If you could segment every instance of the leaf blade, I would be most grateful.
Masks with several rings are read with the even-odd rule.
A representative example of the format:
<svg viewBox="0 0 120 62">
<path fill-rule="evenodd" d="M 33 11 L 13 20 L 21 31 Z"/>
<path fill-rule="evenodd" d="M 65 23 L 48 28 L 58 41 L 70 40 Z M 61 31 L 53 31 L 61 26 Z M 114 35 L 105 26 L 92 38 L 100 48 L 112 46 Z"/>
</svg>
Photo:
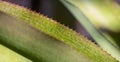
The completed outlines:
<svg viewBox="0 0 120 62">
<path fill-rule="evenodd" d="M 96 28 L 90 21 L 89 18 L 88 19 L 85 13 L 83 12 L 86 12 L 80 9 L 83 8 L 84 10 L 85 6 L 84 8 L 85 3 L 84 5 L 85 2 L 87 6 L 87 2 L 88 3 L 92 1 L 84 0 L 86 1 L 82 0 L 61 0 L 63 3 L 71 12 L 76 18 L 86 29 L 94 39 L 103 49 L 109 53 L 118 60 L 120 60 L 120 55 L 119 48 L 117 48 L 112 44 L 107 40 L 109 39 L 107 39 L 102 35 L 101 34 Z M 90 11 L 85 10 L 88 12 Z"/>
<path fill-rule="evenodd" d="M 22 23 L 27 23 L 25 25 L 27 28 L 25 28 L 23 27 L 24 25 L 22 26 L 21 24 L 20 26 L 22 26 L 21 28 L 22 30 L 28 30 L 28 32 L 27 31 L 24 34 L 21 34 L 21 35 L 23 35 L 21 39 L 24 37 L 24 36 L 26 37 L 29 37 L 30 34 L 30 38 L 28 38 L 34 41 L 33 39 L 35 39 L 38 40 L 38 38 L 40 38 L 40 36 L 39 35 L 40 33 L 39 34 L 36 32 L 36 28 L 38 30 L 38 33 L 40 31 L 43 32 L 45 34 L 49 35 L 50 36 L 56 38 L 57 40 L 60 40 L 60 42 L 64 43 L 65 45 L 68 45 L 70 47 L 66 49 L 68 49 L 72 47 L 75 51 L 77 51 L 77 54 L 75 56 L 79 56 L 80 53 L 81 55 L 85 56 L 87 58 L 90 60 L 96 62 L 96 61 L 99 62 L 100 61 L 104 62 L 104 59 L 105 61 L 107 60 L 109 62 L 111 61 L 111 62 L 117 62 L 115 59 L 110 56 L 107 53 L 104 52 L 99 48 L 96 45 L 88 41 L 90 41 L 85 38 L 83 36 L 79 35 L 75 32 L 73 30 L 71 30 L 66 27 L 56 22 L 55 22 L 54 21 L 47 18 L 24 8 L 18 6 L 16 6 L 12 4 L 9 4 L 10 3 L 2 2 L 2 1 L 0 2 L 0 11 L 4 12 L 13 16 L 20 20 Z M 21 43 L 21 44 L 25 44 L 24 46 L 26 46 L 26 48 L 23 47 L 22 45 L 19 45 L 19 43 L 18 42 L 15 42 L 16 39 L 15 39 L 15 37 L 19 38 L 19 36 L 20 34 L 19 33 L 17 35 L 16 34 L 14 34 L 14 31 L 11 31 L 13 33 L 10 35 L 10 33 L 9 33 L 9 36 L 8 33 L 6 34 L 5 33 L 6 33 L 5 31 L 7 31 L 10 32 L 10 30 L 6 30 L 7 29 L 7 27 L 6 28 L 4 27 L 4 24 L 5 22 L 3 24 L 2 23 L 0 24 L 2 28 L 3 27 L 3 29 L 1 28 L 2 30 L 1 31 L 3 32 L 1 34 L 2 37 L 3 37 L 3 39 L 5 39 L 6 41 L 3 41 L 3 43 L 11 44 L 11 46 L 13 46 L 13 44 L 9 42 L 9 43 L 7 43 L 7 39 L 12 41 L 11 42 L 15 43 L 14 46 L 16 48 L 16 47 L 19 47 L 22 46 L 22 48 L 24 48 L 24 49 L 29 49 L 29 51 L 26 52 L 28 52 L 31 53 L 30 49 L 31 50 L 32 46 L 35 46 L 35 48 L 37 48 L 35 51 L 33 49 L 32 52 L 34 52 L 34 54 L 32 53 L 34 55 L 35 54 L 36 58 L 38 58 L 39 61 L 41 61 L 39 57 L 40 54 L 39 54 L 40 50 L 37 50 L 39 48 L 40 45 L 36 45 L 36 44 L 40 44 L 39 42 L 38 43 L 35 43 L 33 42 L 32 43 L 30 42 L 30 45 L 29 44 L 27 44 L 27 42 L 26 43 Z M 60 56 L 61 57 L 61 59 L 63 59 L 63 61 L 62 60 L 60 61 L 60 60 L 54 60 L 54 58 L 56 58 L 56 56 L 54 57 L 53 59 L 50 59 L 50 58 L 53 58 L 51 57 L 49 58 L 51 62 L 52 61 L 52 62 L 55 61 L 55 62 L 64 62 L 64 60 L 66 60 L 67 62 L 70 62 L 70 61 L 72 62 L 74 62 L 74 60 L 72 61 L 70 59 L 64 59 L 64 58 L 62 58 L 62 56 Z M 11 25 L 14 25 L 14 26 L 11 26 L 15 28 L 15 26 L 19 27 L 20 22 L 18 23 L 18 26 L 13 24 L 13 21 L 11 20 L 12 24 L 9 25 L 9 23 L 7 25 L 9 25 L 8 27 L 10 27 Z M 27 29 L 28 28 L 28 26 L 26 26 L 26 25 L 29 25 L 30 27 L 33 27 L 34 29 L 31 29 L 31 30 Z M 15 32 L 21 32 L 21 31 L 17 30 L 17 27 Z M 79 57 L 77 58 L 78 62 L 80 61 L 80 59 L 78 59 Z M 35 51 L 39 51 L 35 54 Z M 69 53 L 69 55 L 71 55 L 72 58 L 72 54 Z M 74 59 L 76 59 L 76 57 L 73 57 Z M 18 39 L 19 41 L 22 42 L 22 41 L 20 41 L 20 39 Z M 46 62 L 49 62 L 49 60 L 48 61 L 46 60 Z M 35 32 L 31 32 L 35 30 Z M 14 35 L 14 37 L 10 37 Z M 21 49 L 17 48 L 17 49 L 21 50 Z M 30 48 L 27 47 L 28 45 Z M 45 56 L 46 58 L 48 55 Z M 35 38 L 35 37 L 38 37 L 38 38 Z M 53 39 L 53 38 L 50 38 L 50 39 Z M 63 51 L 66 51 L 66 50 L 63 50 Z M 69 51 L 70 52 L 70 50 L 67 51 L 68 52 Z M 69 58 L 68 56 L 66 58 Z M 42 61 L 44 62 L 45 60 Z M 2 30 L 4 30 L 4 31 L 2 31 Z M 27 33 L 29 33 L 28 35 Z M 27 36 L 25 36 L 27 34 Z M 6 37 L 8 35 L 8 37 Z M 25 40 L 23 42 L 25 42 Z M 51 51 L 50 49 L 49 51 Z M 45 51 L 46 53 L 47 51 Z M 98 57 L 99 59 L 97 59 Z M 31 34 L 34 33 L 34 34 Z M 44 38 L 44 37 L 41 37 Z M 56 50 L 56 49 L 53 49 Z M 6 7 L 8 7 L 6 8 Z M 34 36 L 34 35 L 36 35 Z M 6 39 L 6 38 L 8 38 Z M 26 38 L 28 40 L 28 39 Z M 47 42 L 49 42 L 47 41 Z M 83 41 L 85 41 L 83 42 Z M 17 45 L 15 46 L 15 45 Z M 44 48 L 43 49 L 44 50 Z M 61 53 L 61 54 L 63 54 Z M 56 55 L 58 55 L 56 54 Z M 106 56 L 104 57 L 104 56 Z M 44 59 L 46 59 L 44 58 Z M 76 62 L 76 60 L 75 61 Z M 4 20 L 4 19 L 3 19 Z M 8 19 L 9 20 L 9 19 Z M 23 28 L 22 28 L 23 27 Z M 20 28 L 19 28 L 20 29 Z M 4 29 L 5 29 L 5 30 Z M 23 31 L 24 32 L 24 31 Z M 5 33 L 4 33 L 5 32 Z M 30 32 L 30 33 L 29 32 Z M 36 34 L 35 34 L 36 33 Z M 46 39 L 45 39 L 46 40 Z M 29 40 L 30 41 L 30 40 Z M 41 42 L 42 43 L 42 42 Z M 46 43 L 47 44 L 47 43 Z M 27 45 L 26 44 L 27 44 Z M 42 45 L 42 44 L 41 44 Z M 44 44 L 43 44 L 44 45 Z M 19 46 L 18 45 L 19 45 Z M 58 46 L 58 45 L 57 45 Z M 47 46 L 46 46 L 47 47 Z M 45 48 L 46 49 L 46 48 Z M 23 50 L 22 50 L 23 51 Z M 30 52 L 29 51 L 30 51 Z M 98 52 L 99 51 L 99 52 Z M 43 52 L 44 53 L 44 52 Z M 94 53 L 93 53 L 94 52 Z M 38 55 L 39 54 L 39 55 Z M 78 55 L 77 55 L 78 54 Z M 42 55 L 43 56 L 43 55 Z M 33 59 L 34 60 L 34 59 Z"/>
</svg>

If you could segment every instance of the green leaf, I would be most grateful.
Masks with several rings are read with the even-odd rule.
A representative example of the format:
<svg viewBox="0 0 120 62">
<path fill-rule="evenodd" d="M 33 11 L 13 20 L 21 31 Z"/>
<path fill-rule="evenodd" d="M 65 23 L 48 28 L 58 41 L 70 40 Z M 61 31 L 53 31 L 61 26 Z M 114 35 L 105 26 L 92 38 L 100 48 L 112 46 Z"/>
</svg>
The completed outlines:
<svg viewBox="0 0 120 62">
<path fill-rule="evenodd" d="M 117 21 L 119 17 L 118 15 L 120 14 L 119 8 L 115 6 L 115 2 L 112 1 L 114 0 L 107 1 L 109 0 L 99 0 L 101 1 L 97 0 L 61 0 L 62 2 L 70 11 L 75 17 L 86 29 L 94 39 L 103 49 L 109 53 L 118 60 L 120 61 L 120 51 L 118 46 L 109 35 L 106 35 L 105 31 L 104 34 L 105 36 L 102 35 L 100 31 L 100 30 L 97 29 L 103 28 L 105 29 L 106 28 L 113 31 L 117 31 L 115 32 L 119 31 L 119 26 L 120 24 L 118 22 L 120 21 Z M 109 21 L 110 16 L 112 18 L 114 18 Z M 113 6 L 110 4 L 114 4 Z M 109 17 L 106 16 L 110 15 L 109 16 Z M 118 38 L 117 35 L 116 38 Z M 114 14 L 115 16 L 112 15 Z M 107 24 L 104 23 L 106 22 Z M 97 10 L 98 8 L 99 10 Z M 100 12 L 98 11 L 102 11 Z M 102 13 L 102 16 L 101 14 Z M 105 16 L 107 17 L 104 17 Z M 104 18 L 106 19 L 103 19 Z M 110 42 L 111 41 L 113 42 Z"/>
<path fill-rule="evenodd" d="M 4 46 L 0 44 L 0 62 L 32 62 L 32 61 L 22 56 L 11 50 Z"/>
<path fill-rule="evenodd" d="M 6 2 L 0 1 L 0 37 L 1 41 L 0 43 L 15 51 L 24 56 L 30 59 L 35 62 L 118 62 L 118 61 L 102 50 L 99 47 L 92 43 L 81 35 L 80 35 L 72 30 L 52 20 L 37 13 L 31 11 L 22 7 L 12 4 Z"/>
<path fill-rule="evenodd" d="M 81 61 L 86 62 L 92 61 L 90 59 L 85 57 L 84 55 L 79 53 L 74 49 L 62 42 L 50 36 L 43 33 L 37 29 L 36 29 L 32 27 L 20 20 L 17 20 L 17 19 L 7 15 L 3 13 L 0 13 L 0 39 L 2 40 L 1 43 L 6 46 L 21 54 L 26 57 L 34 61 L 35 62 L 77 62 Z"/>
</svg>

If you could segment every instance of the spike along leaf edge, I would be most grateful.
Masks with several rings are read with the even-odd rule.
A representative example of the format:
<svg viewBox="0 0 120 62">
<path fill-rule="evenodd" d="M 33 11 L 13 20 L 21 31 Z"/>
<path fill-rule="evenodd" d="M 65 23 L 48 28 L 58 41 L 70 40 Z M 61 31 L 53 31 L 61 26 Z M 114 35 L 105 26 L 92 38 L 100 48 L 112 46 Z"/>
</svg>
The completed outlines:
<svg viewBox="0 0 120 62">
<path fill-rule="evenodd" d="M 96 26 L 94 26 L 86 16 L 87 16 L 86 13 L 90 11 L 86 11 L 87 9 L 86 10 L 82 10 L 82 8 L 85 8 L 84 5 L 85 4 L 89 2 L 92 2 L 90 1 L 85 0 L 87 1 L 82 0 L 84 1 L 80 0 L 73 0 L 75 1 L 71 0 L 60 0 L 67 8 L 67 9 L 71 10 L 70 11 L 75 17 L 86 29 L 93 38 L 98 45 L 104 50 L 108 52 L 110 55 L 111 53 L 111 57 L 112 56 L 118 60 L 120 61 L 120 53 L 119 48 L 114 46 L 114 45 L 109 42 L 110 41 L 112 41 L 107 39 L 102 35 L 101 34 L 97 28 L 96 30 Z M 77 2 L 80 1 L 82 2 Z M 109 2 L 111 1 L 106 1 Z M 89 4 L 88 6 L 90 6 Z"/>
<path fill-rule="evenodd" d="M 105 52 L 97 46 L 85 38 L 81 35 L 80 35 L 72 30 L 56 22 L 55 21 L 43 16 L 42 15 L 31 11 L 27 9 L 17 5 L 9 3 L 2 1 L 0 1 L 0 11 L 15 17 L 16 18 L 38 30 L 39 30 L 44 33 L 52 37 L 57 39 L 58 40 L 59 40 L 73 48 L 78 52 L 83 55 L 90 59 L 92 60 L 90 61 L 97 62 L 118 62 L 118 61 Z"/>
</svg>

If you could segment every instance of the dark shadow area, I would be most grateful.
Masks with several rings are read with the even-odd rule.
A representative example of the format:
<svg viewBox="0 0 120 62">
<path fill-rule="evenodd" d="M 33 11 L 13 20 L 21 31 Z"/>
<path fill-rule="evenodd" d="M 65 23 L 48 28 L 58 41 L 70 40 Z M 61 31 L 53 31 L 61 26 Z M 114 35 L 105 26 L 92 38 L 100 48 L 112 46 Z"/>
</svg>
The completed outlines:
<svg viewBox="0 0 120 62">
<path fill-rule="evenodd" d="M 120 0 L 116 0 L 116 1 L 120 6 Z"/>
</svg>

